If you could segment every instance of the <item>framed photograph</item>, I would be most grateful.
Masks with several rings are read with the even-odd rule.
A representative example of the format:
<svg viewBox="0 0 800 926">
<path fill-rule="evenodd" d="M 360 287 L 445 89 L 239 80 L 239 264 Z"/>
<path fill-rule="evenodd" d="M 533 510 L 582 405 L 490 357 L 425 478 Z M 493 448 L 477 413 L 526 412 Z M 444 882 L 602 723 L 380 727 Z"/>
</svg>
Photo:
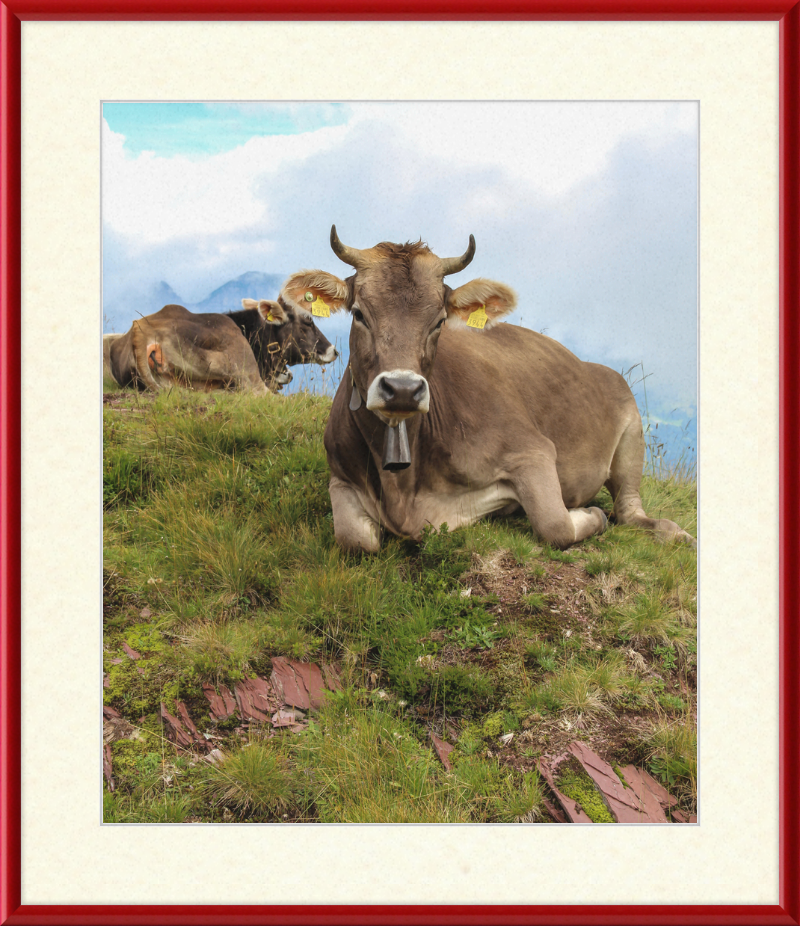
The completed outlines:
<svg viewBox="0 0 800 926">
<path fill-rule="evenodd" d="M 2 922 L 459 922 L 800 922 L 791 862 L 798 856 L 797 631 L 797 419 L 799 7 L 593 9 L 438 7 L 215 9 L 38 7 L 15 1 L 2 8 L 2 698 Z M 376 243 L 420 238 L 443 260 L 447 299 L 472 329 L 490 328 L 501 303 L 508 320 L 625 374 L 644 417 L 650 466 L 688 466 L 698 488 L 697 520 L 672 526 L 697 544 L 697 599 L 677 592 L 695 555 L 688 542 L 644 569 L 623 563 L 625 541 L 563 554 L 558 538 L 535 547 L 527 521 L 488 525 L 454 555 L 443 512 L 427 530 L 388 526 L 380 553 L 342 554 L 342 507 L 328 513 L 328 468 L 321 446 L 329 399 L 344 376 L 355 415 L 362 358 L 350 324 L 370 327 L 368 290 L 360 319 L 359 260 Z M 248 397 L 161 390 L 152 414 L 117 392 L 107 396 L 104 466 L 99 331 L 114 338 L 149 324 L 142 377 L 190 377 L 149 320 L 168 302 L 201 314 L 235 311 L 243 300 L 273 334 L 291 316 L 321 334 L 295 357 L 253 379 L 279 443 L 235 422 Z M 684 826 L 556 826 L 554 821 L 627 822 L 608 795 L 593 812 L 564 770 L 606 760 L 625 790 L 627 757 L 667 788 L 657 814 Z M 317 667 L 340 724 L 351 730 L 337 754 L 326 717 L 274 692 Z M 377 596 L 377 573 L 404 584 L 418 560 L 426 568 L 412 579 L 437 616 L 404 625 L 400 591 Z M 383 810 L 371 809 L 351 756 L 388 738 L 392 761 L 375 764 Z M 655 730 L 674 735 L 684 717 L 698 745 L 682 752 L 653 746 Z M 208 445 L 205 419 L 228 415 L 225 448 Z M 624 515 L 602 496 L 578 521 Z M 671 612 L 649 612 L 648 568 Z M 306 435 L 282 412 L 303 392 Z M 573 614 L 560 615 L 554 586 L 567 581 Z M 385 469 L 403 469 L 403 445 L 383 450 Z M 646 489 L 662 520 L 681 506 Z M 108 726 L 99 731 L 97 681 L 103 675 Z M 441 342 L 478 344 L 484 331 L 466 330 Z M 501 538 L 507 569 L 487 565 Z M 272 462 L 255 465 L 249 447 L 262 447 Z M 503 699 L 484 693 L 484 667 Z M 372 636 L 346 623 L 360 613 Z M 556 741 L 568 763 L 550 765 Z"/>
</svg>

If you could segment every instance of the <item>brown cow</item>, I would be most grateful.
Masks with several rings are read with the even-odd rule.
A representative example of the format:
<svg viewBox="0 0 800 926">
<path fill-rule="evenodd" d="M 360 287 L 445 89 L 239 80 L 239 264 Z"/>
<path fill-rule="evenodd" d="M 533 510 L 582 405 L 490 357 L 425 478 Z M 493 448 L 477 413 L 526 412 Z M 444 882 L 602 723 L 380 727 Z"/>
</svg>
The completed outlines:
<svg viewBox="0 0 800 926">
<path fill-rule="evenodd" d="M 260 395 L 279 390 L 291 377 L 286 368 L 287 363 L 331 362 L 338 354 L 315 326 L 308 310 L 295 311 L 279 301 L 244 299 L 244 310 L 225 315 L 217 313 L 193 314 L 180 305 L 168 305 L 152 315 L 136 320 L 127 335 L 104 335 L 104 373 L 120 385 L 156 389 L 178 383 L 202 390 L 234 388 Z"/>
<path fill-rule="evenodd" d="M 343 245 L 332 227 L 331 248 L 356 271 L 345 281 L 322 271 L 301 271 L 288 280 L 283 291 L 294 300 L 320 301 L 331 311 L 351 311 L 350 366 L 335 396 L 324 439 L 331 472 L 329 487 L 336 539 L 346 549 L 378 550 L 383 530 L 418 539 L 426 525 L 456 528 L 493 512 L 509 514 L 523 507 L 537 536 L 562 549 L 604 530 L 607 520 L 600 508 L 586 507 L 605 484 L 613 497 L 616 522 L 644 527 L 661 537 L 695 541 L 671 520 L 649 518 L 644 512 L 639 492 L 644 456 L 642 425 L 636 402 L 624 378 L 604 365 L 584 362 L 549 337 L 520 327 L 495 323 L 514 308 L 517 297 L 505 285 L 479 278 L 452 290 L 443 278 L 468 266 L 475 252 L 474 238 L 462 257 L 441 259 L 422 244 L 380 244 L 362 251 Z"/>
<path fill-rule="evenodd" d="M 108 345 L 107 365 L 112 377 L 119 385 L 156 390 L 178 383 L 202 390 L 237 388 L 260 395 L 269 393 L 262 379 L 251 347 L 233 320 L 218 313 L 193 314 L 181 305 L 166 305 L 157 313 L 135 320 L 127 333 L 118 337 L 104 339 L 104 349 Z"/>
</svg>

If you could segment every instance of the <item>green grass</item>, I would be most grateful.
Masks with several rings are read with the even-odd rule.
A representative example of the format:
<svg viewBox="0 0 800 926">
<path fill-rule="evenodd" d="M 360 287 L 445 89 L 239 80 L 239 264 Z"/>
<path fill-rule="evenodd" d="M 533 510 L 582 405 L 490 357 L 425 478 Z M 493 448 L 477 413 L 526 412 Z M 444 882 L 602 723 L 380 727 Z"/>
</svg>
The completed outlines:
<svg viewBox="0 0 800 926">
<path fill-rule="evenodd" d="M 611 762 L 646 766 L 676 794 L 686 812 L 695 810 L 696 553 L 681 546 L 657 543 L 641 531 L 613 525 L 602 535 L 561 553 L 536 541 L 525 518 L 492 519 L 458 531 L 430 528 L 419 544 L 388 536 L 375 556 L 345 554 L 335 545 L 322 437 L 331 400 L 308 394 L 259 398 L 230 394 L 203 395 L 177 389 L 154 396 L 120 392 L 104 409 L 104 699 L 133 724 L 140 738 L 112 743 L 116 792 L 105 794 L 104 815 L 109 822 L 267 821 L 342 822 L 532 822 L 540 819 L 546 788 L 535 773 L 535 759 L 574 737 L 593 745 Z M 235 719 L 217 725 L 210 720 L 201 684 L 229 685 L 256 675 L 269 677 L 272 656 L 337 664 L 344 688 L 322 706 L 303 733 L 276 732 Z M 680 478 L 645 477 L 645 510 L 696 531 L 696 488 L 683 473 Z M 216 765 L 168 743 L 161 718 L 161 703 L 173 714 L 179 699 L 224 758 Z M 431 748 L 431 729 L 456 747 L 449 773 Z M 142 655 L 136 662 L 126 657 L 123 643 Z M 596 503 L 611 510 L 605 489 Z"/>
<path fill-rule="evenodd" d="M 697 760 L 697 736 L 696 725 L 688 710 L 684 708 L 674 720 L 663 716 L 654 726 L 647 739 L 649 769 L 674 795 L 682 798 L 685 805 L 692 806 L 696 805 Z"/>
<path fill-rule="evenodd" d="M 238 812 L 243 819 L 269 820 L 279 818 L 283 813 L 293 809 L 300 803 L 303 784 L 297 772 L 290 764 L 280 748 L 264 742 L 253 742 L 226 754 L 217 764 L 208 765 L 200 785 L 200 791 L 215 808 L 224 807 L 231 813 Z"/>
</svg>

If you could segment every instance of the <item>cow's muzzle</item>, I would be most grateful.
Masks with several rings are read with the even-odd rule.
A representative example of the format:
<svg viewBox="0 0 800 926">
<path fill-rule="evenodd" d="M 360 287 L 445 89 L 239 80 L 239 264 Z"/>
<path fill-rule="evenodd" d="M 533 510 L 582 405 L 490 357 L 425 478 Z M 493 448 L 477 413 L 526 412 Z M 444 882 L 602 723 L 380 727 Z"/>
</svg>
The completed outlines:
<svg viewBox="0 0 800 926">
<path fill-rule="evenodd" d="M 395 370 L 382 373 L 375 377 L 368 390 L 366 406 L 370 411 L 378 412 L 395 422 L 410 417 L 415 414 L 427 412 L 429 407 L 429 387 L 426 379 L 420 375 L 408 370 Z"/>
</svg>

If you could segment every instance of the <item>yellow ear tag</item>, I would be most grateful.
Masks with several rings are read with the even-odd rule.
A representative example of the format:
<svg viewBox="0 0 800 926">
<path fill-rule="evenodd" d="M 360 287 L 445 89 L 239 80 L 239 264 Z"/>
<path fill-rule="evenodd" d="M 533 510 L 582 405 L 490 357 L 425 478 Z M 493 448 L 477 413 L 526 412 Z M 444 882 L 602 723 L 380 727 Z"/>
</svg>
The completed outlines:
<svg viewBox="0 0 800 926">
<path fill-rule="evenodd" d="M 483 329 L 488 319 L 485 310 L 485 304 L 477 310 L 471 313 L 467 321 L 467 325 L 474 328 Z"/>
<path fill-rule="evenodd" d="M 274 321 L 274 317 L 270 311 L 267 316 L 267 322 L 271 322 Z"/>
<path fill-rule="evenodd" d="M 330 317 L 330 310 L 327 304 L 318 296 L 317 297 L 311 306 L 312 314 L 319 317 Z"/>
</svg>

